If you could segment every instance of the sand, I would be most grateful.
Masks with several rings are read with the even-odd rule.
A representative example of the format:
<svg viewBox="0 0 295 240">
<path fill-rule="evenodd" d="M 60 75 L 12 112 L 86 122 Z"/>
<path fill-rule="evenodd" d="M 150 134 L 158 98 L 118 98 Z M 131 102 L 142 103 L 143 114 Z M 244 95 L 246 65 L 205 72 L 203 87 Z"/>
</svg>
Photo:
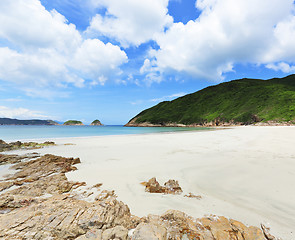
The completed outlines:
<svg viewBox="0 0 295 240">
<path fill-rule="evenodd" d="M 108 136 L 77 138 L 54 139 L 60 146 L 37 150 L 42 153 L 50 153 L 70 157 L 80 157 L 82 163 L 78 167 L 78 171 L 66 174 L 70 180 L 85 181 L 90 186 L 99 183 L 103 183 L 103 189 L 115 190 L 119 198 L 130 207 L 132 214 L 139 216 L 144 216 L 148 214 L 161 214 L 170 209 L 180 210 L 194 217 L 199 217 L 212 214 L 221 215 L 241 221 L 246 224 L 258 226 L 262 223 L 270 227 L 272 234 L 283 239 L 295 239 L 295 127 L 264 127 L 249 126 L 211 131 L 187 132 L 135 135 Z M 140 182 L 148 180 L 155 176 L 161 184 L 170 179 L 178 180 L 185 194 L 190 192 L 203 196 L 201 200 L 185 198 L 181 195 L 177 196 L 146 193 Z M 66 143 L 71 143 L 75 145 L 62 145 Z"/>
</svg>

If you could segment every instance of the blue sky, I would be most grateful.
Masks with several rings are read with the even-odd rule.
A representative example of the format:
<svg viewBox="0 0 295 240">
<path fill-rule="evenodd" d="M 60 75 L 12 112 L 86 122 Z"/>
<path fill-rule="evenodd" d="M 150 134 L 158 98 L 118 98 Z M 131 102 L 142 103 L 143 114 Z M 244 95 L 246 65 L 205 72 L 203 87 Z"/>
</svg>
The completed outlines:
<svg viewBox="0 0 295 240">
<path fill-rule="evenodd" d="M 96 118 L 107 124 L 125 124 L 131 118 L 143 110 L 165 100 L 171 100 L 188 93 L 194 92 L 210 85 L 244 77 L 265 79 L 284 76 L 295 73 L 295 12 L 293 0 L 169 0 L 12 0 L 1 0 L 0 5 L 0 117 L 9 117 L 23 119 L 37 118 L 64 121 L 70 119 L 82 120 L 86 125 Z"/>
</svg>

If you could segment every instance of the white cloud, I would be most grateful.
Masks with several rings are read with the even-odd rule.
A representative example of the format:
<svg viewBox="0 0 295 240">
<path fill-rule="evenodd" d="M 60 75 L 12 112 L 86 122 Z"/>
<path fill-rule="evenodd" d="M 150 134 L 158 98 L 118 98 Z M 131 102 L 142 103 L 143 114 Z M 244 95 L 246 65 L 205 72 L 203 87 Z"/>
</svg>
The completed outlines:
<svg viewBox="0 0 295 240">
<path fill-rule="evenodd" d="M 267 64 L 266 67 L 273 70 L 277 71 L 281 71 L 285 73 L 295 73 L 295 65 L 291 66 L 288 64 L 284 62 L 282 62 L 275 64 L 276 63 Z"/>
<path fill-rule="evenodd" d="M 89 27 L 86 32 L 93 35 L 103 35 L 114 39 L 121 43 L 122 47 L 128 47 L 132 45 L 137 46 L 143 43 L 154 39 L 156 34 L 164 31 L 165 27 L 170 26 L 173 22 L 173 18 L 168 13 L 168 0 L 115 0 L 91 0 L 94 6 L 102 8 L 106 8 L 106 14 L 103 16 L 98 14 L 93 18 Z"/>
<path fill-rule="evenodd" d="M 25 90 L 29 94 L 33 94 L 42 88 L 46 88 L 47 92 L 56 88 L 66 88 L 69 84 L 78 87 L 82 87 L 89 83 L 90 85 L 94 81 L 98 81 L 102 83 L 101 79 L 104 79 L 103 83 L 113 75 L 120 74 L 119 66 L 127 61 L 127 56 L 120 48 L 109 43 L 105 44 L 97 39 L 84 39 L 74 25 L 68 23 L 64 16 L 55 11 L 48 12 L 41 4 L 39 0 L 1 0 L 0 5 L 0 38 L 7 42 L 7 47 L 0 47 L 0 80 L 11 82 Z"/>
<path fill-rule="evenodd" d="M 150 101 L 153 102 L 159 102 L 166 101 L 170 101 L 177 98 L 181 97 L 187 94 L 188 93 L 181 92 L 180 93 L 176 93 L 168 96 L 164 96 L 160 98 L 151 99 Z"/>
<path fill-rule="evenodd" d="M 50 118 L 42 113 L 42 112 L 31 110 L 24 108 L 9 108 L 5 106 L 0 106 L 0 117 L 5 118 L 10 118 L 29 119 L 35 118 L 42 119 L 48 119 Z"/>
<path fill-rule="evenodd" d="M 164 33 L 157 35 L 156 40 L 159 46 L 159 50 L 152 50 L 149 62 L 145 62 L 142 68 L 142 73 L 146 72 L 148 82 L 150 73 L 160 76 L 164 72 L 174 71 L 187 73 L 195 77 L 211 80 L 219 81 L 223 79 L 223 74 L 234 70 L 235 64 L 241 63 L 269 64 L 274 62 L 283 61 L 295 62 L 295 26 L 294 7 L 293 0 L 262 0 L 258 1 L 254 0 L 197 0 L 196 5 L 202 12 L 198 19 L 194 21 L 190 21 L 186 24 L 180 23 L 175 23 Z"/>
<path fill-rule="evenodd" d="M 122 63 L 127 62 L 127 57 L 126 53 L 120 50 L 120 48 L 109 43 L 105 44 L 97 39 L 89 39 L 84 41 L 82 45 L 76 51 L 70 64 L 73 68 L 80 72 L 83 77 L 92 79 L 95 82 L 99 82 L 102 86 L 107 81 L 107 77 L 104 75 L 110 75 L 114 73 L 114 72 L 119 74 L 120 72 L 118 68 Z"/>
</svg>

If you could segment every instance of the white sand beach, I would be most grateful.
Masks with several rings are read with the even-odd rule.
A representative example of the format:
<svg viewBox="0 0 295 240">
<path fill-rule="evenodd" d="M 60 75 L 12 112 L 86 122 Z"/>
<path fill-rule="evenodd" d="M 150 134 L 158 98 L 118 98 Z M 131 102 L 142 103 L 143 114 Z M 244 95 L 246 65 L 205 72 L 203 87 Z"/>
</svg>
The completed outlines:
<svg viewBox="0 0 295 240">
<path fill-rule="evenodd" d="M 238 220 L 246 224 L 258 226 L 263 223 L 271 228 L 271 234 L 286 240 L 295 239 L 295 127 L 264 127 L 249 126 L 211 131 L 185 132 L 137 135 L 107 136 L 79 138 L 55 139 L 59 146 L 51 147 L 37 150 L 42 153 L 50 153 L 70 157 L 80 157 L 82 163 L 77 165 L 78 171 L 67 173 L 69 180 L 84 181 L 90 186 L 99 183 L 103 183 L 102 189 L 115 190 L 118 198 L 128 205 L 134 215 L 141 216 L 149 214 L 161 214 L 170 209 L 180 210 L 194 217 L 199 217 L 212 214 L 221 215 Z M 140 183 L 148 180 L 155 176 L 161 184 L 170 179 L 177 180 L 185 193 L 181 195 L 167 195 L 146 193 L 144 187 Z M 182 196 L 190 192 L 203 196 L 201 200 L 186 198 Z M 71 142 L 75 145 L 61 145 Z"/>
</svg>

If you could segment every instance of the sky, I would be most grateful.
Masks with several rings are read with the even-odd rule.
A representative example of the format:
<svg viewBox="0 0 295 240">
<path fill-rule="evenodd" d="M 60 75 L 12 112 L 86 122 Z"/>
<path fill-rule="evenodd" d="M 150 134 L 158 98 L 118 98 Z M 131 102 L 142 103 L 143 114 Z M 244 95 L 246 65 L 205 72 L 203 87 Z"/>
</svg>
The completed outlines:
<svg viewBox="0 0 295 240">
<path fill-rule="evenodd" d="M 24 119 L 51 119 L 63 122 L 70 119 L 81 120 L 87 125 L 96 119 L 107 125 L 124 124 L 144 109 L 151 107 L 162 101 L 169 101 L 186 94 L 200 90 L 208 86 L 240 78 L 252 78 L 267 79 L 275 77 L 282 77 L 295 73 L 295 5 L 293 0 L 104 0 L 0 0 L 0 117 Z"/>
</svg>

